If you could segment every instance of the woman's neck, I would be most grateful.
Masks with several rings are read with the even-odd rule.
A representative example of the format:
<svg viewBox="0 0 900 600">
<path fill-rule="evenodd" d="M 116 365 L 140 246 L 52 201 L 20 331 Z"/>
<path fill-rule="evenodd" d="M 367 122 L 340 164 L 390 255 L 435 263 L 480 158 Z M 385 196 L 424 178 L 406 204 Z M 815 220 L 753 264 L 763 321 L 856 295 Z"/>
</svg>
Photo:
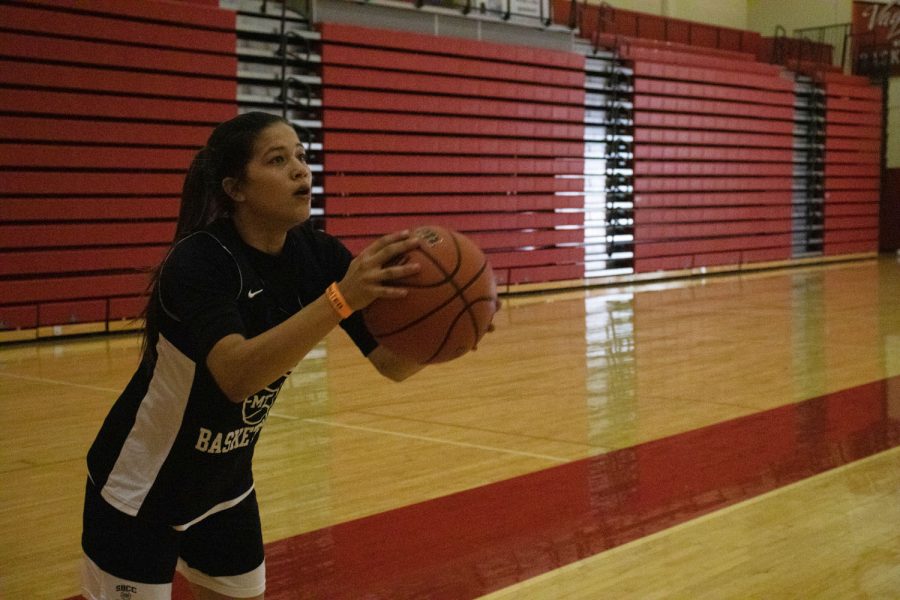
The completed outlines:
<svg viewBox="0 0 900 600">
<path fill-rule="evenodd" d="M 265 227 L 253 222 L 245 216 L 236 213 L 232 218 L 236 229 L 243 241 L 250 246 L 262 252 L 275 256 L 280 255 L 284 246 L 286 238 L 286 231 L 282 229 L 276 229 Z"/>
</svg>

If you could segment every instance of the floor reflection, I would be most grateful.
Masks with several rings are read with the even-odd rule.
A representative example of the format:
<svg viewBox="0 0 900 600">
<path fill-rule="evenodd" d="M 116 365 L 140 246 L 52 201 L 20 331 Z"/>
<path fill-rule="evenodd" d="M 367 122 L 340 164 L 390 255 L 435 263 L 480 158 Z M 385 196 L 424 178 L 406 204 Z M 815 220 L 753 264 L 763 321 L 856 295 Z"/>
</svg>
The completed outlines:
<svg viewBox="0 0 900 600">
<path fill-rule="evenodd" d="M 267 549 L 270 577 L 267 598 L 472 598 L 825 471 L 900 445 L 900 380 L 895 378 L 804 401 L 433 500 L 330 527 L 270 544 Z"/>
</svg>

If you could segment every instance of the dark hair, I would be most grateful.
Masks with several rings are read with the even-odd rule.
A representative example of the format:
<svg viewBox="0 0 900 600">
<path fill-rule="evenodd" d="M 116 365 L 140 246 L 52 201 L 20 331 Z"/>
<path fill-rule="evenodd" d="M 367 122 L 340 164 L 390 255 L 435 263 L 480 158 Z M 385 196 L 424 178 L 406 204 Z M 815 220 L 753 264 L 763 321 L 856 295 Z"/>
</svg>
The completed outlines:
<svg viewBox="0 0 900 600">
<path fill-rule="evenodd" d="M 183 184 L 179 214 L 172 246 L 189 235 L 205 227 L 218 218 L 231 216 L 234 208 L 233 200 L 225 191 L 222 184 L 223 180 L 230 177 L 240 180 L 244 177 L 247 165 L 252 157 L 255 142 L 262 131 L 276 123 L 292 124 L 280 116 L 262 112 L 248 112 L 220 124 L 212 131 L 205 146 L 193 158 Z M 160 272 L 162 263 L 154 269 L 148 288 L 149 296 L 143 315 L 145 322 L 142 351 L 144 358 L 155 358 L 155 342 L 158 332 L 158 307 L 157 298 Z"/>
</svg>

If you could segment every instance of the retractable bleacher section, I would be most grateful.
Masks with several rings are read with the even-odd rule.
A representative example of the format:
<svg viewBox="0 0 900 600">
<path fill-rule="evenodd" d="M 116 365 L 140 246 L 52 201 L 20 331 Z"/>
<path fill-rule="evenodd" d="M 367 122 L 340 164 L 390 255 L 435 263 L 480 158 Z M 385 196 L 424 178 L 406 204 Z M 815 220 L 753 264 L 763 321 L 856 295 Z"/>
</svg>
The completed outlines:
<svg viewBox="0 0 900 600">
<path fill-rule="evenodd" d="M 634 272 L 674 270 L 790 259 L 791 255 L 792 165 L 794 82 L 782 76 L 780 67 L 757 63 L 752 55 L 728 51 L 693 52 L 690 48 L 615 36 L 607 40 L 634 69 Z"/>
<path fill-rule="evenodd" d="M 584 204 L 584 57 L 576 54 L 463 40 L 453 42 L 434 36 L 325 23 L 321 27 L 322 39 L 325 167 L 324 171 L 326 231 L 341 238 L 354 253 L 386 232 L 427 223 L 451 227 L 468 235 L 484 249 L 501 284 L 579 279 L 583 273 L 583 214 L 580 210 Z"/>
<path fill-rule="evenodd" d="M 0 5 L 0 86 L 0 165 L 3 169 L 0 206 L 0 329 L 23 329 L 33 332 L 76 323 L 100 324 L 101 330 L 121 319 L 131 319 L 140 313 L 149 270 L 159 262 L 172 238 L 184 172 L 194 152 L 204 144 L 211 125 L 236 115 L 235 15 L 209 2 L 147 2 L 35 0 Z"/>
<path fill-rule="evenodd" d="M 634 166 L 634 273 L 725 267 L 730 270 L 767 263 L 839 256 L 870 255 L 877 251 L 881 114 L 880 91 L 864 78 L 843 75 L 831 65 L 832 49 L 829 45 L 785 38 L 762 38 L 760 34 L 601 6 L 571 3 L 555 0 L 556 21 L 575 23 L 596 48 L 613 49 L 633 71 Z"/>
<path fill-rule="evenodd" d="M 528 291 L 872 255 L 877 250 L 881 119 L 880 91 L 863 80 L 804 63 L 791 70 L 759 60 L 766 46 L 757 34 L 616 10 L 615 23 L 597 7 L 580 5 L 579 24 L 592 47 L 565 52 L 331 23 L 314 24 L 320 31 L 292 31 L 286 115 L 301 128 L 314 160 L 314 221 L 357 251 L 381 233 L 431 222 L 462 230 L 484 248 L 505 291 Z M 44 0 L 0 2 L 0 341 L 115 329 L 139 315 L 149 274 L 171 242 L 184 170 L 214 125 L 244 110 L 278 111 L 283 46 L 275 19 L 281 4 L 228 0 L 229 9 L 219 9 L 217 0 L 147 0 L 143 2 Z M 555 0 L 557 21 L 567 22 L 568 1 Z"/>
<path fill-rule="evenodd" d="M 814 75 L 824 89 L 826 106 L 825 177 L 825 255 L 877 252 L 879 244 L 879 211 L 883 117 L 882 88 L 872 86 L 866 78 L 821 71 Z"/>
</svg>

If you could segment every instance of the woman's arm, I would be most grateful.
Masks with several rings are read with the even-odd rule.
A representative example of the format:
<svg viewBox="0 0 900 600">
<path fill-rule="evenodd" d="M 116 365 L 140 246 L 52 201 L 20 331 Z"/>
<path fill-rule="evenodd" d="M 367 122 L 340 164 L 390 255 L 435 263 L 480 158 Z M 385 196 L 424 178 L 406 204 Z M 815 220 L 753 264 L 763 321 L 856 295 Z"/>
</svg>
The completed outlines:
<svg viewBox="0 0 900 600">
<path fill-rule="evenodd" d="M 226 335 L 214 345 L 207 356 L 207 366 L 213 378 L 226 396 L 234 402 L 238 402 L 276 380 L 290 370 L 340 322 L 340 318 L 324 294 L 282 323 L 250 339 L 238 334 Z M 362 309 L 377 298 L 398 298 L 407 294 L 405 289 L 384 284 L 384 282 L 409 276 L 418 271 L 419 265 L 414 263 L 387 267 L 382 266 L 393 258 L 419 245 L 419 238 L 410 238 L 407 231 L 382 237 L 353 259 L 347 273 L 338 286 L 348 304 L 355 310 Z M 389 359 L 382 359 L 389 373 L 403 374 L 396 362 Z"/>
<path fill-rule="evenodd" d="M 339 323 L 340 318 L 323 295 L 277 326 L 249 339 L 239 334 L 231 334 L 224 337 L 215 344 L 207 356 L 207 367 L 221 390 L 232 402 L 240 402 L 250 395 L 276 380 L 290 370 Z"/>
<path fill-rule="evenodd" d="M 423 369 L 425 365 L 414 362 L 399 356 L 393 352 L 382 346 L 377 346 L 367 357 L 373 366 L 374 365 L 378 372 L 392 381 L 399 382 L 404 380 Z"/>
</svg>

